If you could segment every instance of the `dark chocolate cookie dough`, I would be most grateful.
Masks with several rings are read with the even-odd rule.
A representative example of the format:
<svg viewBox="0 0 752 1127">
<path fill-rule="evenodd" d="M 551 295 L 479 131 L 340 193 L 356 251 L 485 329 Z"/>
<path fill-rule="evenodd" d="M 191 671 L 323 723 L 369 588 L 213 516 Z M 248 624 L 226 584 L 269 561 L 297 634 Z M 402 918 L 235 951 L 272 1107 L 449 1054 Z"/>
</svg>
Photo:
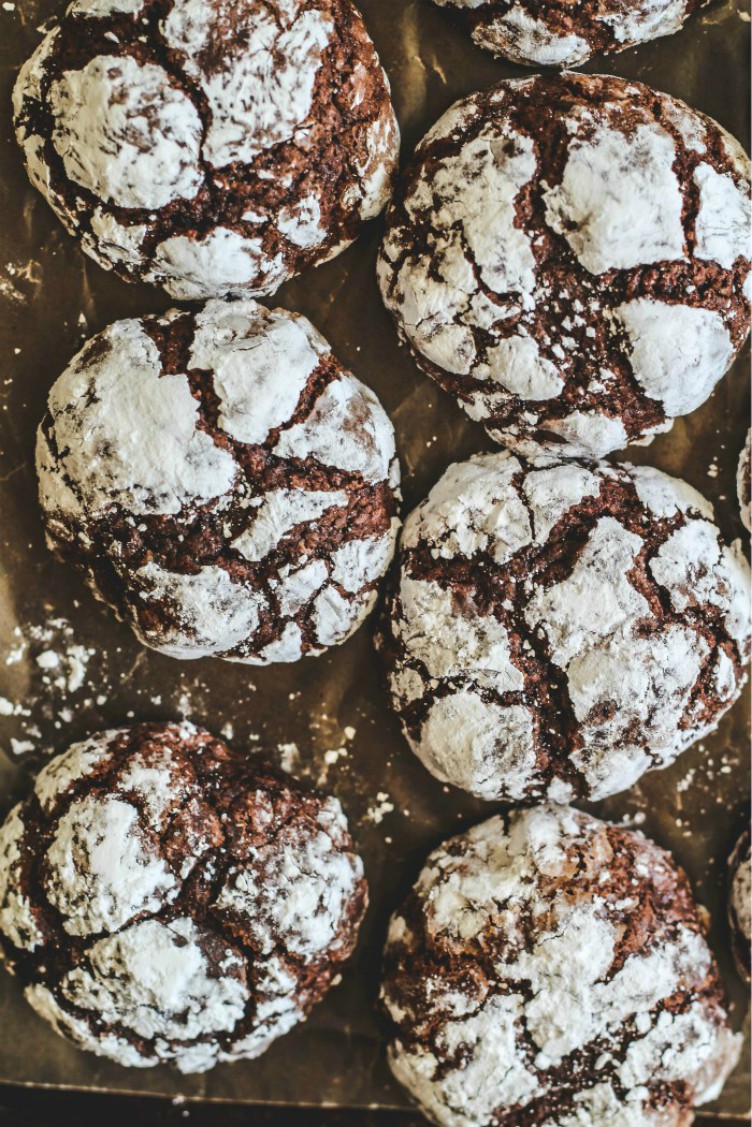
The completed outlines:
<svg viewBox="0 0 752 1127">
<path fill-rule="evenodd" d="M 628 788 L 647 770 L 663 766 L 712 729 L 741 692 L 750 651 L 749 569 L 738 543 L 726 547 L 714 522 L 712 506 L 691 487 L 650 467 L 550 462 L 535 467 L 505 453 L 479 456 L 449 468 L 425 500 L 406 520 L 400 546 L 398 583 L 385 613 L 381 640 L 393 701 L 411 748 L 434 775 L 485 799 L 528 801 L 547 795 L 558 801 L 580 796 L 599 798 Z"/>
<path fill-rule="evenodd" d="M 352 950 L 368 898 L 365 881 L 338 800 L 300 791 L 291 781 L 268 773 L 208 734 L 188 724 L 146 724 L 102 733 L 72 747 L 41 770 L 32 794 L 12 811 L 0 832 L 0 942 L 7 962 L 22 980 L 29 1003 L 59 1031 L 83 1048 L 126 1065 L 144 1067 L 172 1061 L 184 1072 L 202 1071 L 219 1062 L 255 1057 L 309 1013 Z"/>
<path fill-rule="evenodd" d="M 363 221 L 379 213 L 389 197 L 400 142 L 387 81 L 358 11 L 346 0 L 76 0 L 20 72 L 14 96 L 16 130 L 31 178 L 70 232 L 79 235 L 84 249 L 101 265 L 130 280 L 159 282 L 174 297 L 190 298 L 235 293 L 269 294 L 287 279 L 343 250 L 357 235 Z"/>
<path fill-rule="evenodd" d="M 580 0 L 576 3 L 557 0 L 435 0 L 439 5 L 455 11 L 469 29 L 476 45 L 521 64 L 564 67 L 578 65 L 597 53 L 611 54 L 637 44 L 678 32 L 688 17 L 709 0 Z"/>
<path fill-rule="evenodd" d="M 200 310 L 118 321 L 89 341 L 53 386 L 38 437 L 36 461 L 49 546 L 83 573 L 95 593 L 114 608 L 145 644 L 177 658 L 216 656 L 259 664 L 293 661 L 344 641 L 362 622 L 374 604 L 377 583 L 391 559 L 397 525 L 395 494 L 399 477 L 391 423 L 373 393 L 339 365 L 326 342 L 304 317 L 245 301 L 212 301 Z"/>
<path fill-rule="evenodd" d="M 395 1075 L 434 1123 L 453 1127 L 690 1127 L 693 1107 L 716 1097 L 739 1055 L 740 1039 L 731 1032 L 721 983 L 687 879 L 668 854 L 640 834 L 564 807 L 540 807 L 489 820 L 444 844 L 431 855 L 410 895 L 391 921 L 386 949 L 382 997 L 392 1024 L 390 1063 Z"/>
<path fill-rule="evenodd" d="M 598 456 L 668 429 L 673 419 L 702 405 L 729 366 L 748 333 L 750 252 L 748 161 L 737 142 L 712 121 L 673 98 L 620 78 L 568 74 L 505 82 L 456 103 L 420 143 L 390 206 L 378 270 L 382 295 L 418 362 L 496 441 L 528 454 L 541 447 L 562 448 L 562 453 Z"/>
</svg>

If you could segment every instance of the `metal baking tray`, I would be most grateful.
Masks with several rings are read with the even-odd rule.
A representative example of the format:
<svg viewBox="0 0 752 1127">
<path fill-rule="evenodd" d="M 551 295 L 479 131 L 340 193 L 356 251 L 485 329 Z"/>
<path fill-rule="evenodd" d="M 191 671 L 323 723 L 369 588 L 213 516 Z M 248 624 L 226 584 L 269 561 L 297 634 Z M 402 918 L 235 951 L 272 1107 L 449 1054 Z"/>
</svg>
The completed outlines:
<svg viewBox="0 0 752 1127">
<path fill-rule="evenodd" d="M 33 467 L 34 434 L 51 384 L 85 337 L 120 317 L 162 310 L 173 304 L 159 290 L 120 282 L 85 258 L 26 179 L 10 126 L 10 92 L 17 68 L 39 40 L 39 26 L 62 7 L 62 0 L 27 0 L 0 6 L 0 539 L 0 815 L 4 814 L 41 758 L 94 730 L 134 719 L 186 717 L 230 736 L 237 746 L 269 757 L 341 798 L 366 864 L 372 901 L 356 956 L 338 985 L 308 1020 L 256 1061 L 224 1066 L 197 1078 L 184 1078 L 166 1068 L 130 1071 L 78 1051 L 55 1035 L 27 1007 L 13 978 L 0 973 L 0 1082 L 255 1103 L 401 1108 L 409 1101 L 390 1079 L 375 1011 L 380 953 L 387 919 L 433 845 L 497 809 L 439 785 L 410 753 L 391 714 L 372 643 L 372 623 L 330 654 L 280 668 L 250 669 L 217 661 L 177 662 L 148 651 L 92 597 L 73 573 L 53 560 L 43 543 Z M 376 391 L 395 423 L 404 478 L 405 512 L 421 499 L 449 463 L 491 446 L 483 431 L 416 369 L 398 340 L 378 295 L 373 272 L 381 225 L 376 222 L 346 254 L 281 289 L 273 301 L 308 315 L 331 342 L 337 355 Z M 743 1025 L 747 993 L 733 971 L 725 912 L 725 861 L 749 813 L 748 699 L 737 704 L 714 735 L 685 754 L 671 769 L 650 774 L 631 790 L 592 807 L 598 814 L 639 825 L 679 859 L 713 918 L 711 940 L 723 968 L 737 1027 Z M 365 19 L 391 79 L 406 157 L 429 126 L 458 97 L 524 71 L 484 54 L 428 0 L 361 0 Z M 710 6 L 677 35 L 586 66 L 651 83 L 714 117 L 746 144 L 748 131 L 749 15 L 733 1 Z M 735 469 L 749 414 L 748 355 L 743 355 L 706 405 L 646 448 L 627 455 L 685 478 L 713 500 L 726 538 L 744 536 L 735 498 Z M 749 1071 L 743 1063 L 714 1109 L 731 1117 L 749 1112 Z"/>
</svg>

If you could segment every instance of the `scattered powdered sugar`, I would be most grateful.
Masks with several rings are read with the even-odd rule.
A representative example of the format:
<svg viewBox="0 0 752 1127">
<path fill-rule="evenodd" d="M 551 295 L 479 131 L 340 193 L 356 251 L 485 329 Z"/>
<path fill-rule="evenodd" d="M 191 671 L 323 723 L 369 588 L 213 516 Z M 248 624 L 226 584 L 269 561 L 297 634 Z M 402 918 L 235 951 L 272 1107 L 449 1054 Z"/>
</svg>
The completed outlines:
<svg viewBox="0 0 752 1127">
<path fill-rule="evenodd" d="M 390 1050 L 391 1069 L 434 1122 L 450 1127 L 486 1125 L 514 1109 L 545 1125 L 613 1124 L 622 1127 L 661 1122 L 651 1092 L 663 1084 L 677 1083 L 676 1109 L 713 1098 L 738 1058 L 741 1039 L 730 1032 L 717 988 L 704 985 L 713 972 L 710 953 L 698 925 L 674 924 L 672 899 L 680 882 L 666 855 L 636 834 L 621 832 L 624 865 L 614 872 L 608 865 L 618 860 L 607 839 L 609 827 L 582 813 L 549 805 L 490 819 L 432 853 L 415 886 L 408 924 L 400 911 L 391 920 L 386 952 L 385 1005 L 396 1027 Z M 577 1070 L 575 1053 L 599 1047 L 597 1087 Z M 632 950 L 623 946 L 632 926 L 639 930 L 645 912 L 651 924 L 647 939 Z M 641 887 L 658 886 L 661 906 L 654 918 L 641 902 Z M 462 976 L 444 966 L 462 959 Z M 555 1067 L 565 1070 L 553 1082 L 546 1074 Z M 662 1003 L 678 998 L 680 1003 L 669 1011 Z M 410 973 L 415 959 L 421 971 Z"/>
<path fill-rule="evenodd" d="M 108 654 L 90 644 L 90 637 L 82 638 L 69 620 L 53 614 L 41 621 L 14 627 L 4 651 L 4 659 L 7 696 L 0 696 L 0 716 L 12 723 L 8 751 L 19 756 L 46 750 L 41 728 L 49 722 L 57 732 L 75 719 L 80 709 L 94 707 L 94 682 L 103 690 L 109 691 Z M 96 654 L 99 661 L 91 663 Z"/>
<path fill-rule="evenodd" d="M 395 807 L 387 792 L 381 791 L 377 793 L 375 803 L 370 806 L 366 812 L 365 819 L 374 825 L 380 825 L 386 816 L 394 811 Z"/>
</svg>

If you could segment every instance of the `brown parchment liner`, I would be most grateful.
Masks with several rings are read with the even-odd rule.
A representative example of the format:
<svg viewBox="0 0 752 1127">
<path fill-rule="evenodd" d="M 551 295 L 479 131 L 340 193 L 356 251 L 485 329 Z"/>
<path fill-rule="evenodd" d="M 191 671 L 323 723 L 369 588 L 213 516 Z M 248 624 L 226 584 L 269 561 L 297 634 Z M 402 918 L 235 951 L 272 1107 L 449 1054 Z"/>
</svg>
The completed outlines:
<svg viewBox="0 0 752 1127">
<path fill-rule="evenodd" d="M 231 723 L 234 743 L 254 753 L 261 748 L 341 798 L 365 861 L 372 902 L 353 964 L 311 1018 L 256 1061 L 220 1067 L 202 1077 L 184 1078 L 166 1068 L 130 1071 L 78 1051 L 54 1034 L 24 1003 L 17 982 L 0 973 L 0 1082 L 281 1104 L 406 1107 L 409 1101 L 390 1078 L 383 1056 L 383 1033 L 374 1012 L 380 952 L 389 913 L 415 877 L 427 852 L 442 839 L 491 814 L 496 808 L 440 786 L 411 755 L 388 708 L 368 625 L 345 645 L 321 658 L 260 670 L 215 661 L 177 662 L 144 649 L 43 546 L 32 461 L 34 434 L 50 386 L 84 338 L 117 318 L 165 309 L 173 303 L 156 288 L 129 286 L 101 270 L 83 255 L 27 181 L 11 132 L 10 93 L 17 68 L 39 41 L 39 25 L 64 6 L 51 0 L 24 0 L 0 13 L 0 695 L 13 704 L 15 715 L 0 715 L 0 816 L 26 787 L 35 756 L 11 753 L 11 738 L 47 754 L 100 727 L 141 719 L 186 716 L 216 731 Z M 404 477 L 405 512 L 421 499 L 449 463 L 491 446 L 483 431 L 412 365 L 378 297 L 373 271 L 381 224 L 375 222 L 346 254 L 281 289 L 274 301 L 309 315 L 343 362 L 375 389 L 395 423 Z M 606 818 L 636 820 L 687 869 L 698 897 L 712 912 L 711 942 L 724 972 L 737 1028 L 743 1025 L 748 994 L 733 970 L 725 912 L 726 861 L 749 810 L 748 692 L 715 733 L 665 771 L 650 774 L 630 791 L 591 807 Z M 430 0 L 362 0 L 361 7 L 390 77 L 403 135 L 403 160 L 435 119 L 459 96 L 525 71 L 484 54 Z M 583 68 L 636 78 L 681 98 L 715 118 L 748 145 L 749 13 L 737 0 L 711 6 L 678 34 Z M 628 456 L 685 478 L 712 499 L 727 539 L 744 536 L 734 493 L 736 462 L 750 414 L 747 351 L 707 404 L 645 449 L 633 449 Z M 747 1114 L 749 1103 L 748 1041 L 744 1059 L 714 1109 L 730 1116 Z M 64 663 L 72 644 L 90 650 L 84 681 Z M 35 658 L 47 649 L 63 653 L 63 676 L 41 669 Z"/>
</svg>

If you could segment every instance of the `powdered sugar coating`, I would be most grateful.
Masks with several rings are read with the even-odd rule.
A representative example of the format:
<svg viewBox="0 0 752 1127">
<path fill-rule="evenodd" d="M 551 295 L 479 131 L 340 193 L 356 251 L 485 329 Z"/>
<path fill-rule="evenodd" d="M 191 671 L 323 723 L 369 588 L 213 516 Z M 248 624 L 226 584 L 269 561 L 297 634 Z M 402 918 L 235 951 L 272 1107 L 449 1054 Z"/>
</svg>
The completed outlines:
<svg viewBox="0 0 752 1127">
<path fill-rule="evenodd" d="M 544 450 L 598 458 L 633 441 L 646 441 L 704 402 L 738 353 L 749 328 L 749 163 L 716 123 L 670 97 L 615 77 L 567 75 L 506 81 L 453 106 L 421 142 L 390 208 L 377 269 L 382 296 L 417 361 L 498 442 L 530 457 Z"/>
<path fill-rule="evenodd" d="M 52 761 L 34 795 L 13 811 L 0 831 L 0 938 L 5 956 L 21 978 L 28 1000 L 41 1016 L 84 1049 L 139 1068 L 172 1061 L 184 1072 L 204 1071 L 220 1061 L 254 1057 L 306 1015 L 351 951 L 367 899 L 361 861 L 354 853 L 343 813 L 337 800 L 302 793 L 282 779 L 249 766 L 249 761 L 191 725 L 152 724 L 100 733 Z M 242 873 L 248 895 L 230 895 Z"/>
<path fill-rule="evenodd" d="M 639 834 L 609 825 L 565 807 L 548 806 L 491 819 L 441 846 L 430 856 L 411 894 L 390 922 L 381 999 L 394 1026 L 389 1064 L 432 1122 L 453 1127 L 481 1127 L 529 1122 L 548 1127 L 686 1123 L 688 1109 L 714 1097 L 739 1056 L 740 1040 L 729 1029 L 720 982 L 687 883 L 666 854 Z"/>
<path fill-rule="evenodd" d="M 331 798 L 322 808 L 311 836 L 301 841 L 295 829 L 282 828 L 268 846 L 250 848 L 247 868 L 232 867 L 216 898 L 216 909 L 230 917 L 241 916 L 255 944 L 264 955 L 274 951 L 279 933 L 285 934 L 289 951 L 298 957 L 312 959 L 339 944 L 340 923 L 345 906 L 353 896 L 358 882 L 362 877 L 362 866 L 354 869 L 350 857 L 341 852 L 341 839 L 347 828 L 338 802 Z"/>
<path fill-rule="evenodd" d="M 597 5 L 585 3 L 574 9 L 541 8 L 527 0 L 434 0 L 442 7 L 459 10 L 477 45 L 497 55 L 523 65 L 568 67 L 578 66 L 597 53 L 612 54 L 634 45 L 672 34 L 679 30 L 689 16 L 702 6 L 704 0 L 641 0 L 637 3 L 627 3 L 623 0 L 608 0 Z"/>
<path fill-rule="evenodd" d="M 51 140 L 69 178 L 105 203 L 128 209 L 157 209 L 177 199 L 194 197 L 202 184 L 198 166 L 202 122 L 187 95 L 171 86 L 166 71 L 151 63 L 141 64 L 129 56 L 120 59 L 97 55 L 81 71 L 66 71 L 49 87 L 48 102 L 55 124 Z"/>
<path fill-rule="evenodd" d="M 198 429 L 199 410 L 184 374 L 164 374 L 158 347 L 138 320 L 125 320 L 109 325 L 95 340 L 76 355 L 50 391 L 49 409 L 55 419 L 56 446 L 61 453 L 55 466 L 41 468 L 40 477 L 43 507 L 71 517 L 82 511 L 98 518 L 116 503 L 139 517 L 151 514 L 177 514 L 185 506 L 213 501 L 231 488 L 238 469 L 229 453 L 217 447 L 206 433 Z M 77 500 L 73 502 L 66 484 L 60 492 L 57 478 L 76 483 Z"/>
<path fill-rule="evenodd" d="M 140 834 L 137 808 L 115 797 L 101 797 L 97 795 L 76 800 L 61 818 L 46 855 L 48 874 L 45 886 L 48 900 L 57 908 L 64 920 L 64 928 L 69 934 L 86 936 L 104 931 L 116 931 L 141 912 L 155 912 L 175 889 L 174 880 L 155 850 Z"/>
<path fill-rule="evenodd" d="M 551 229 L 566 239 L 581 264 L 592 274 L 631 269 L 640 265 L 684 257 L 685 243 L 682 221 L 682 193 L 672 166 L 676 156 L 675 144 L 667 131 L 655 124 L 638 125 L 631 135 L 602 122 L 584 139 L 576 135 L 581 123 L 591 115 L 585 110 L 570 117 L 568 124 L 575 136 L 569 147 L 561 183 L 544 191 L 547 222 Z"/>
<path fill-rule="evenodd" d="M 397 527 L 395 511 L 399 475 L 392 425 L 373 393 L 339 365 L 326 342 L 306 319 L 280 310 L 270 311 L 248 300 L 208 302 L 200 311 L 116 322 L 88 343 L 53 386 L 38 438 L 37 466 L 50 546 L 83 571 L 91 587 L 129 623 L 143 643 L 181 659 L 215 656 L 250 662 L 292 661 L 347 639 L 373 606 L 376 585 L 391 560 Z"/>
<path fill-rule="evenodd" d="M 532 465 L 505 454 L 491 454 L 449 468 L 426 499 L 405 521 L 400 553 L 400 575 L 379 643 L 386 658 L 393 703 L 411 747 L 433 775 L 483 798 L 521 801 L 546 794 L 602 797 L 630 787 L 648 768 L 664 766 L 714 726 L 740 694 L 752 638 L 749 602 L 749 568 L 737 545 L 726 547 L 713 521 L 712 507 L 690 487 L 651 468 L 569 463 Z"/>
<path fill-rule="evenodd" d="M 308 266 L 327 260 L 353 241 L 365 219 L 380 213 L 390 195 L 400 136 L 389 98 L 389 85 L 358 11 L 346 0 L 249 0 L 241 5 L 183 0 L 81 0 L 73 3 L 21 71 L 14 93 L 15 125 L 31 179 L 90 256 L 127 279 L 157 282 L 175 297 L 186 299 L 241 293 L 267 294 Z"/>
<path fill-rule="evenodd" d="M 25 828 L 20 805 L 12 809 L 0 831 L 0 929 L 16 947 L 33 952 L 44 939 L 33 911 L 30 899 L 22 890 L 22 865 L 25 840 Z"/>
</svg>

